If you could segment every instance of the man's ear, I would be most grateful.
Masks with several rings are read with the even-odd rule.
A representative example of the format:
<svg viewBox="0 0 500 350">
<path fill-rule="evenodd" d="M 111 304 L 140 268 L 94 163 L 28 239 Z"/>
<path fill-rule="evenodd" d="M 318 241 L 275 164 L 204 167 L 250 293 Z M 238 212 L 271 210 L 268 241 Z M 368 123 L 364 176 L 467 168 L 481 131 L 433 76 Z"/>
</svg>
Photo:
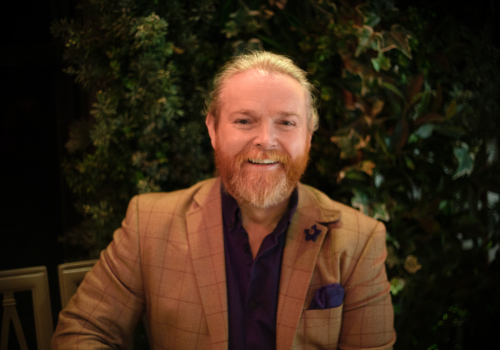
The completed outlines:
<svg viewBox="0 0 500 350">
<path fill-rule="evenodd" d="M 208 113 L 205 121 L 208 131 L 211 141 L 212 146 L 215 151 L 216 148 L 216 137 L 215 122 L 215 118 L 212 113 Z"/>
</svg>

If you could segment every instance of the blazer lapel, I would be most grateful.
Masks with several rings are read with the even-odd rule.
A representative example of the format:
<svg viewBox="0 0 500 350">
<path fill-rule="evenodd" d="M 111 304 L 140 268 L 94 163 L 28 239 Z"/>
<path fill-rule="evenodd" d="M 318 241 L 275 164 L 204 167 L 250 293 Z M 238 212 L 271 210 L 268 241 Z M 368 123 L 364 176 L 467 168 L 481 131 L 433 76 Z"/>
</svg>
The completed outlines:
<svg viewBox="0 0 500 350">
<path fill-rule="evenodd" d="M 291 349 L 292 347 L 297 327 L 305 305 L 305 301 L 316 262 L 328 230 L 327 223 L 338 221 L 341 215 L 339 211 L 320 207 L 317 201 L 313 199 L 311 193 L 303 185 L 299 184 L 299 202 L 297 210 L 287 231 L 287 236 L 282 261 L 277 321 L 277 350 Z M 306 233 L 316 228 L 316 240 L 306 240 Z"/>
<path fill-rule="evenodd" d="M 194 271 L 213 344 L 214 349 L 227 349 L 228 343 L 228 327 L 226 277 L 224 251 L 222 218 L 220 190 L 220 180 L 216 179 L 201 187 L 194 197 L 194 203 L 186 215 L 186 227 Z"/>
</svg>

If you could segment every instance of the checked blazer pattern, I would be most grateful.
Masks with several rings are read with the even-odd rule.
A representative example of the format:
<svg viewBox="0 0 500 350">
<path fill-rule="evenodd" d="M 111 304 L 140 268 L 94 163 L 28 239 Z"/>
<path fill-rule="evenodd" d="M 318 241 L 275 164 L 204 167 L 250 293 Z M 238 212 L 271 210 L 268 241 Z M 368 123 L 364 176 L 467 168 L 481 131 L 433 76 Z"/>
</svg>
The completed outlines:
<svg viewBox="0 0 500 350">
<path fill-rule="evenodd" d="M 133 328 L 144 315 L 151 349 L 228 349 L 227 301 L 220 191 L 220 178 L 202 181 L 189 189 L 168 193 L 145 194 L 134 197 L 131 201 L 122 227 L 115 232 L 113 241 L 101 254 L 100 260 L 84 280 L 66 308 L 60 313 L 58 325 L 52 343 L 52 349 L 132 348 Z M 396 337 L 393 326 L 393 313 L 385 267 L 385 229 L 382 223 L 367 217 L 353 209 L 331 200 L 324 194 L 308 186 L 299 184 L 299 204 L 288 229 L 283 256 L 277 315 L 277 349 L 391 349 Z M 343 304 L 335 308 L 319 310 L 307 310 L 317 289 L 331 283 L 340 283 L 346 291 Z M 305 239 L 305 231 L 315 225 L 320 231 L 315 241 Z"/>
</svg>

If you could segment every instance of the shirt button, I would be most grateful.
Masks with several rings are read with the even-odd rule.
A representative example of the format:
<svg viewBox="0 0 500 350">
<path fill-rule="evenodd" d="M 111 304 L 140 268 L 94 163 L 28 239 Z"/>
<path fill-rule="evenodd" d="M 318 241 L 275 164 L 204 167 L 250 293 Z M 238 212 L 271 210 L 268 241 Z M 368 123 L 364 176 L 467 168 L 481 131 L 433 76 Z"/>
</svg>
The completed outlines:
<svg viewBox="0 0 500 350">
<path fill-rule="evenodd" d="M 235 225 L 231 222 L 229 225 L 229 229 L 232 230 L 234 226 Z"/>
<path fill-rule="evenodd" d="M 257 305 L 258 304 L 254 301 L 250 301 L 248 305 L 250 308 L 250 309 L 254 309 Z"/>
<path fill-rule="evenodd" d="M 250 247 L 248 243 L 246 243 L 243 245 L 243 249 L 245 253 L 248 253 L 250 249 Z"/>
</svg>

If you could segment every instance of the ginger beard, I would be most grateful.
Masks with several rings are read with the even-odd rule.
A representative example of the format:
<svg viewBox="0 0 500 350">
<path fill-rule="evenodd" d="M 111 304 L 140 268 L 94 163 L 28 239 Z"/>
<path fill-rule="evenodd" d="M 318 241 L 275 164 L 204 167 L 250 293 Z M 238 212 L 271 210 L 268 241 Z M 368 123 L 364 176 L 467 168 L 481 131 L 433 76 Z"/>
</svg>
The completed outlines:
<svg viewBox="0 0 500 350">
<path fill-rule="evenodd" d="M 309 159 L 309 145 L 306 145 L 303 153 L 293 161 L 289 155 L 281 151 L 276 150 L 262 151 L 257 150 L 249 151 L 244 150 L 235 157 L 227 155 L 224 151 L 219 149 L 215 151 L 215 162 L 218 170 L 227 192 L 235 198 L 238 202 L 249 204 L 262 209 L 271 207 L 289 198 L 293 190 L 296 186 L 305 170 Z M 258 171 L 258 169 L 251 171 L 242 168 L 244 163 L 249 162 L 250 159 L 255 160 L 270 160 L 279 163 L 279 169 Z"/>
</svg>

